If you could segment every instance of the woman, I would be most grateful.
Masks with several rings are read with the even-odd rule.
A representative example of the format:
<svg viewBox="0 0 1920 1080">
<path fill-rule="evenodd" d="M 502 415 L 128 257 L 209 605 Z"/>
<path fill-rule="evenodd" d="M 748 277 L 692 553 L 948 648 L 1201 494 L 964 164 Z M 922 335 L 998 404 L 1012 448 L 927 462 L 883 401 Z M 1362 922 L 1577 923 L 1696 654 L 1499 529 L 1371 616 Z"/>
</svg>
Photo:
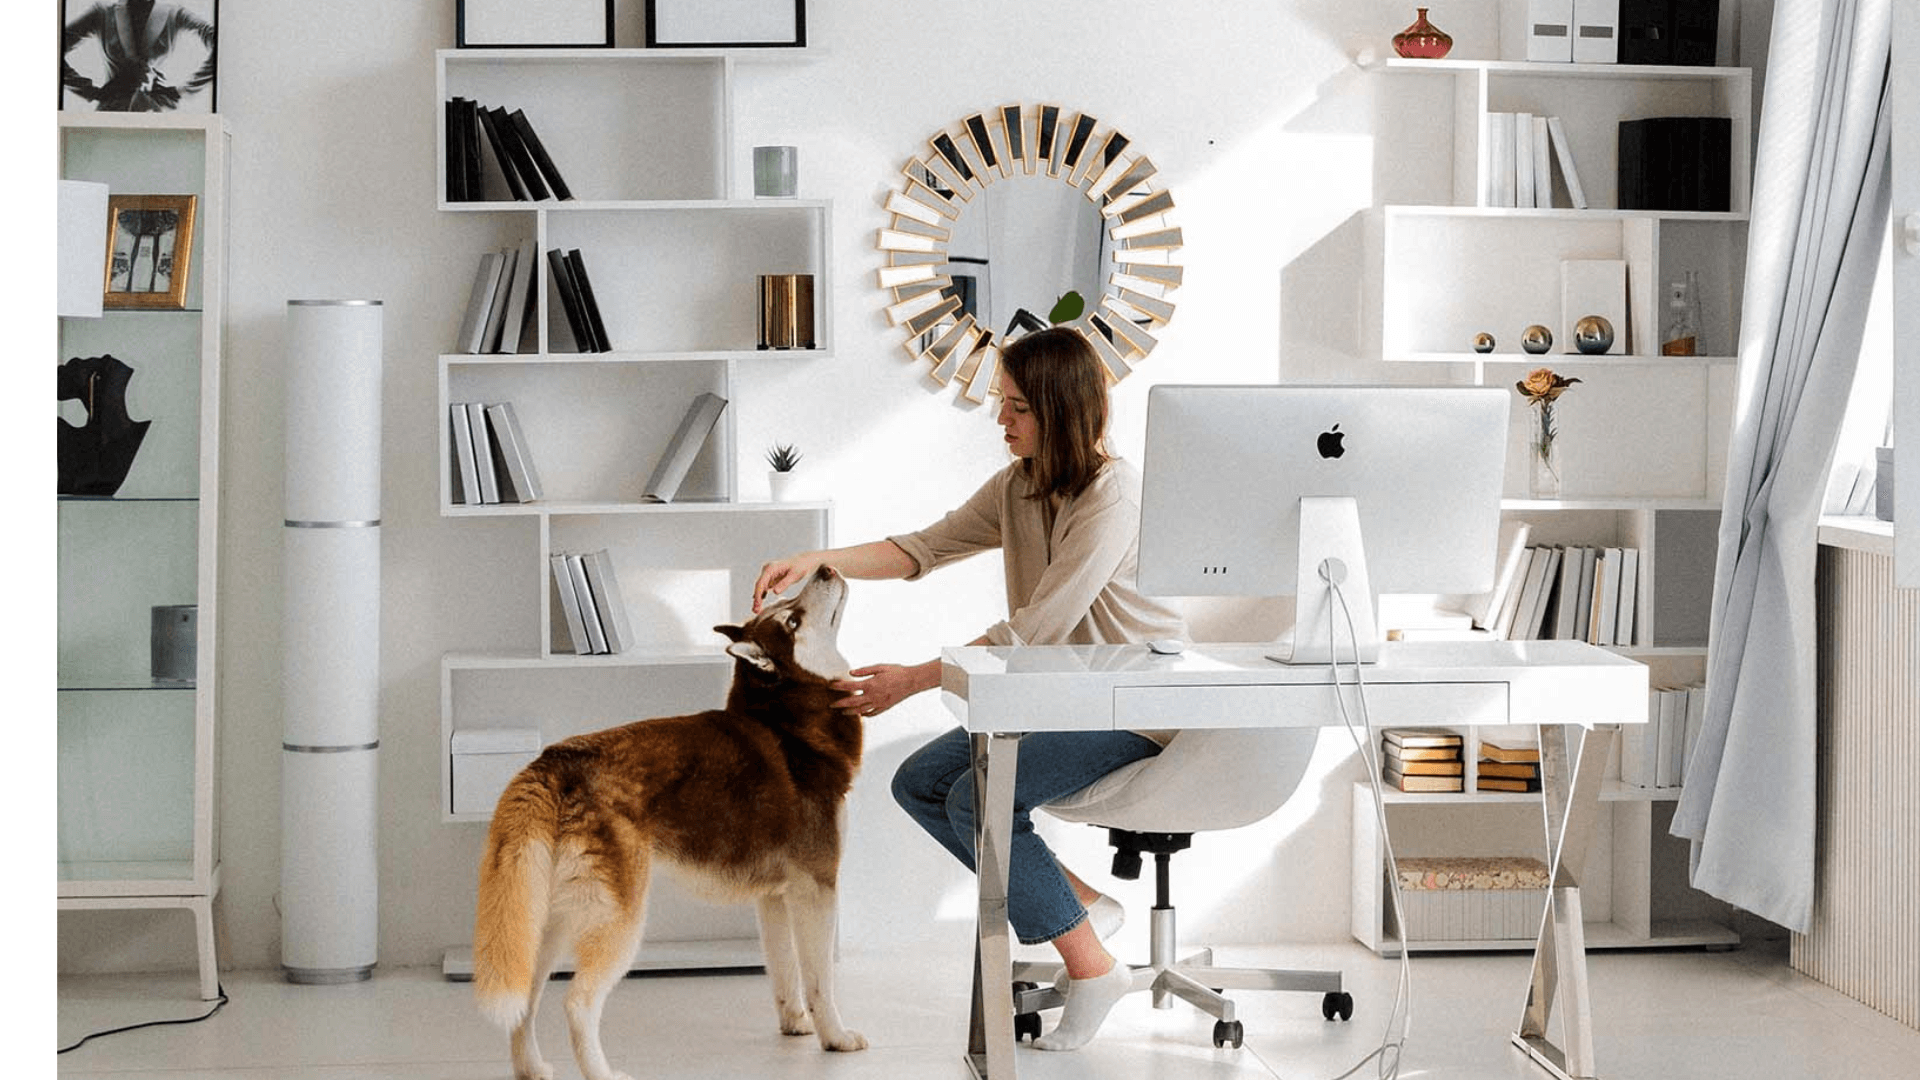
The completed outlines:
<svg viewBox="0 0 1920 1080">
<path fill-rule="evenodd" d="M 1070 328 L 1051 328 L 1015 340 L 1001 354 L 999 423 L 1015 460 L 986 482 L 966 503 L 926 529 L 852 547 L 800 554 L 766 564 L 754 586 L 755 606 L 828 563 L 851 579 L 914 579 L 980 551 L 1002 549 L 1010 615 L 968 644 L 981 645 L 1114 643 L 1187 636 L 1179 615 L 1135 589 L 1140 480 L 1137 469 L 1105 451 L 1108 403 L 1104 371 L 1088 342 Z M 1074 1050 L 1090 1040 L 1114 1003 L 1129 990 L 1132 975 L 1101 944 L 1123 920 L 1120 906 L 1062 867 L 1032 825 L 1032 809 L 1084 788 L 1116 768 L 1160 752 L 1165 737 L 1128 732 L 1038 732 L 1023 739 L 1015 785 L 1015 817 L 1010 861 L 1009 920 L 1023 944 L 1052 943 L 1067 969 L 1066 1002 L 1059 1025 L 1035 1044 L 1046 1050 Z M 958 726 L 919 749 L 897 771 L 892 790 L 903 808 L 943 846 L 972 870 L 974 829 L 970 739 Z M 936 658 L 915 665 L 879 664 L 853 670 L 838 706 L 871 717 L 940 682 L 940 661 Z"/>
</svg>

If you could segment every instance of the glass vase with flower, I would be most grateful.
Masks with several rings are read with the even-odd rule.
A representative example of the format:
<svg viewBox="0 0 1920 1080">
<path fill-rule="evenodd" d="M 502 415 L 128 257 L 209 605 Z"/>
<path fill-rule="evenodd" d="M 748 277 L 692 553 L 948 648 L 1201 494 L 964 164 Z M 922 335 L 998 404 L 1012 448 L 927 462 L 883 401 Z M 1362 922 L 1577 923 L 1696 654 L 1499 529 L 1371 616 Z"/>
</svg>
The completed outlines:
<svg viewBox="0 0 1920 1080">
<path fill-rule="evenodd" d="M 1553 499 L 1561 496 L 1561 466 L 1557 441 L 1558 431 L 1555 414 L 1555 403 L 1567 388 L 1582 380 L 1561 376 L 1547 368 L 1537 368 L 1516 384 L 1516 388 L 1536 414 L 1529 430 L 1529 494 L 1534 498 Z"/>
</svg>

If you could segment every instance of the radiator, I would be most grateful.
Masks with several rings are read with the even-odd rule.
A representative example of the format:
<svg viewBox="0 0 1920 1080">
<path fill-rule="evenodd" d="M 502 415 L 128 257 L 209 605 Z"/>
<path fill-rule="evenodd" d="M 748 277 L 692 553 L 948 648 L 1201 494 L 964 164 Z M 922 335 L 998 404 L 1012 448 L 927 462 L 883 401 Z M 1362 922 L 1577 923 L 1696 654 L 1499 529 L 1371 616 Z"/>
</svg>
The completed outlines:
<svg viewBox="0 0 1920 1080">
<path fill-rule="evenodd" d="M 1808 933 L 1791 937 L 1791 961 L 1793 968 L 1910 1026 L 1920 1027 L 1920 677 L 1920 590 L 1895 590 L 1891 556 L 1823 546 L 1819 558 L 1818 590 L 1819 648 L 1817 867 L 1813 921 Z"/>
</svg>

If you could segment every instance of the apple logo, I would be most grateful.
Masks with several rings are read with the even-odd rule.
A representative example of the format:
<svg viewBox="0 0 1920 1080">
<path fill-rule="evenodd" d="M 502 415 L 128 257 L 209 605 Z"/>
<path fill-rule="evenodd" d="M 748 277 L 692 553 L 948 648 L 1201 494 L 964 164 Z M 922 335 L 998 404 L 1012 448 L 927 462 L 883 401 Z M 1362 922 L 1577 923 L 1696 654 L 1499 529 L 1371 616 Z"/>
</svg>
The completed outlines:
<svg viewBox="0 0 1920 1080">
<path fill-rule="evenodd" d="M 1317 436 L 1316 445 L 1319 455 L 1323 458 L 1333 459 L 1341 457 L 1345 451 L 1343 444 L 1345 435 L 1339 431 L 1339 425 L 1335 424 L 1331 429 Z"/>
</svg>

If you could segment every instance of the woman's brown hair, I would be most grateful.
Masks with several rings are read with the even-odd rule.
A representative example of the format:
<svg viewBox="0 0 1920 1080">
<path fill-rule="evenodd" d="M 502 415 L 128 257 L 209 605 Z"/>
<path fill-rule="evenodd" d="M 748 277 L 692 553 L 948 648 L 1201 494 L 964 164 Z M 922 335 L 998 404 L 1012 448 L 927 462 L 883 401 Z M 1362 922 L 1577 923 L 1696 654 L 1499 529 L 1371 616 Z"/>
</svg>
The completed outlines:
<svg viewBox="0 0 1920 1080">
<path fill-rule="evenodd" d="M 1022 392 L 1036 417 L 1040 444 L 1026 466 L 1034 487 L 1033 498 L 1076 496 L 1093 481 L 1108 458 L 1103 445 L 1110 413 L 1105 372 L 1091 345 L 1073 328 L 1056 326 L 1025 335 L 1006 346 L 1001 355 L 1002 370 Z"/>
</svg>

